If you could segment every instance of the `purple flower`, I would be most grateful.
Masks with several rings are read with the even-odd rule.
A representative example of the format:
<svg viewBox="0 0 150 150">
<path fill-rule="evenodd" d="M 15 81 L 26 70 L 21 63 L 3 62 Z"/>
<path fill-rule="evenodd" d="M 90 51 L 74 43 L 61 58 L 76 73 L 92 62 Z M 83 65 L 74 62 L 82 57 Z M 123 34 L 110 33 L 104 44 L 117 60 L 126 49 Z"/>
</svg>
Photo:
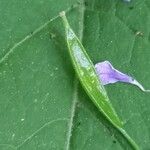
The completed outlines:
<svg viewBox="0 0 150 150">
<path fill-rule="evenodd" d="M 124 82 L 132 84 L 138 86 L 142 91 L 146 92 L 150 92 L 150 90 L 145 90 L 143 86 L 136 80 L 130 76 L 127 75 L 117 70 L 113 67 L 109 61 L 105 61 L 103 62 L 97 63 L 95 66 L 96 71 L 103 85 L 112 84 L 118 82 Z"/>
</svg>

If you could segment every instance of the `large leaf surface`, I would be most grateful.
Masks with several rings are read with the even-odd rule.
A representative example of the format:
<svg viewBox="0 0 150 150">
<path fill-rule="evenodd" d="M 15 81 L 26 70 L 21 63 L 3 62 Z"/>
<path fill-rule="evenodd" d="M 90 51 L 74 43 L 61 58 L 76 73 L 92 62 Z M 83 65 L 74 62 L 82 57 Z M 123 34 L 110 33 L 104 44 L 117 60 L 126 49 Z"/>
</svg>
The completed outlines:
<svg viewBox="0 0 150 150">
<path fill-rule="evenodd" d="M 67 148 L 70 142 L 70 150 L 87 150 L 93 149 L 97 150 L 101 149 L 112 150 L 131 149 L 130 145 L 122 135 L 101 115 L 83 90 L 75 76 L 66 46 L 64 34 L 64 29 L 60 18 L 55 19 L 59 12 L 70 8 L 72 9 L 67 14 L 70 24 L 80 38 L 82 37 L 83 44 L 94 63 L 105 60 L 111 61 L 115 67 L 134 76 L 138 80 L 147 88 L 149 87 L 150 66 L 150 37 L 150 1 L 134 0 L 130 3 L 124 3 L 119 0 L 86 0 L 85 5 L 77 4 L 82 5 L 76 8 L 70 7 L 77 2 L 73 0 L 50 1 L 46 0 L 21 1 L 17 0 L 7 1 L 0 1 L 0 28 L 0 89 L 0 149 L 5 150 L 12 150 L 16 149 L 25 150 L 39 150 L 51 149 L 58 150 L 63 149 L 68 150 Z M 130 85 L 117 83 L 119 84 L 110 85 L 106 87 L 109 96 L 118 114 L 125 124 L 124 128 L 142 149 L 150 149 L 150 108 L 149 93 L 143 93 L 138 89 Z M 73 104 L 77 101 L 76 105 Z"/>
</svg>

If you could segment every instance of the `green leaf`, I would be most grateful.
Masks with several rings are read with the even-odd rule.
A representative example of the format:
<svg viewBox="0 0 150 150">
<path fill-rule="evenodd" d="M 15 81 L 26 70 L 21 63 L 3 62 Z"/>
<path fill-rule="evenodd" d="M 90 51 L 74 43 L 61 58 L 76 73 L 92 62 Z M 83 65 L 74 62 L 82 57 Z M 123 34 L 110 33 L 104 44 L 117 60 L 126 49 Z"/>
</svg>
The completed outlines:
<svg viewBox="0 0 150 150">
<path fill-rule="evenodd" d="M 72 9 L 66 14 L 73 29 L 79 37 L 82 37 L 82 42 L 93 62 L 95 63 L 106 59 L 110 61 L 119 69 L 132 75 L 142 83 L 147 90 L 149 88 L 150 78 L 149 59 L 150 37 L 150 4 L 149 0 L 144 1 L 138 0 L 134 0 L 130 3 L 125 3 L 120 0 L 94 0 L 96 1 L 86 0 L 85 5 L 74 0 L 50 1 L 46 0 L 36 1 L 38 0 L 26 1 L 13 0 L 15 1 L 0 1 L 0 18 L 1 22 L 0 39 L 0 149 L 5 150 L 13 150 L 17 149 L 22 150 L 42 150 L 51 149 L 58 150 L 62 149 L 67 150 L 78 150 L 83 149 L 87 150 L 93 149 L 97 150 L 102 149 L 118 150 L 125 149 L 132 149 L 126 138 L 121 135 L 117 130 L 112 127 L 91 102 L 76 78 L 67 50 L 62 23 L 58 15 L 60 11 Z M 150 149 L 149 137 L 150 135 L 149 128 L 150 120 L 149 97 L 149 93 L 143 93 L 137 88 L 127 84 L 118 83 L 113 85 L 106 86 L 107 93 L 118 115 L 125 123 L 124 127 L 128 134 L 134 139 L 141 149 Z M 78 7 L 72 8 L 72 4 L 78 4 Z"/>
</svg>

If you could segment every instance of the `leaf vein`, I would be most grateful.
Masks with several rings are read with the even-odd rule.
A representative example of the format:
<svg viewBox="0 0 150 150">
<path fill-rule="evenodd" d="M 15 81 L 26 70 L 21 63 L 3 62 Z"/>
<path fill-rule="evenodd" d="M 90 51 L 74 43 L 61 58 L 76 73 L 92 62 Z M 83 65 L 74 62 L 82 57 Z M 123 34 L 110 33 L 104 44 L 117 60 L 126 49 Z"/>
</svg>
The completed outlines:
<svg viewBox="0 0 150 150">
<path fill-rule="evenodd" d="M 72 135 L 73 121 L 75 114 L 76 105 L 77 101 L 78 89 L 78 81 L 77 77 L 75 77 L 74 84 L 74 89 L 73 98 L 71 110 L 71 114 L 70 119 L 68 123 L 68 130 L 66 143 L 65 148 L 65 150 L 69 150 L 70 146 L 71 137 Z"/>
<path fill-rule="evenodd" d="M 29 34 L 20 41 L 14 44 L 14 46 L 8 50 L 8 52 L 1 58 L 0 63 L 0 64 L 4 62 L 9 56 L 12 52 L 13 53 L 14 50 L 26 41 L 31 38 L 47 26 L 52 22 L 58 18 L 59 18 L 59 15 L 56 15 L 56 16 L 52 18 L 36 29 L 32 32 L 32 35 L 31 33 Z M 69 8 L 65 10 L 66 13 L 70 11 L 72 8 L 73 7 L 69 7 Z M 76 6 L 77 5 L 73 5 L 75 9 Z"/>
<path fill-rule="evenodd" d="M 26 142 L 30 140 L 42 130 L 46 127 L 53 124 L 54 123 L 58 122 L 59 121 L 66 121 L 69 119 L 67 118 L 59 118 L 48 122 L 43 125 L 29 136 L 20 144 L 17 146 L 16 145 L 16 150 L 23 146 Z"/>
</svg>

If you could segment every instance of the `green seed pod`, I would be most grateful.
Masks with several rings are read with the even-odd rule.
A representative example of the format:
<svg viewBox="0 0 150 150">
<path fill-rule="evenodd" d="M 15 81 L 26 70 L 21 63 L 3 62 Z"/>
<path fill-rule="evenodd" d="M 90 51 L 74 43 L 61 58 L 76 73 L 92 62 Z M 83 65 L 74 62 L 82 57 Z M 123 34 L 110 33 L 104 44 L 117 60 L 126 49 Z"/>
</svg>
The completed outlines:
<svg viewBox="0 0 150 150">
<path fill-rule="evenodd" d="M 98 77 L 93 64 L 85 50 L 78 38 L 70 27 L 64 12 L 63 12 L 59 15 L 62 17 L 64 25 L 65 25 L 65 29 L 67 41 L 67 43 L 69 51 L 75 70 L 82 85 L 91 99 L 97 107 L 109 121 L 110 121 L 116 126 L 121 127 L 122 125 L 122 123 L 116 113 L 111 104 L 109 100 L 106 92 Z"/>
<path fill-rule="evenodd" d="M 88 95 L 99 110 L 113 125 L 115 127 L 119 130 L 128 141 L 134 150 L 139 150 L 138 146 L 126 132 L 122 127 L 123 126 L 122 122 L 117 115 L 107 95 L 106 91 L 104 87 L 101 83 L 97 74 L 95 70 L 95 68 L 92 62 L 89 57 L 80 41 L 71 28 L 69 24 L 65 15 L 65 12 L 61 12 L 60 15 L 62 17 L 65 29 L 66 37 L 68 48 L 70 55 L 71 59 L 73 63 L 74 68 L 83 87 L 87 93 Z"/>
</svg>

